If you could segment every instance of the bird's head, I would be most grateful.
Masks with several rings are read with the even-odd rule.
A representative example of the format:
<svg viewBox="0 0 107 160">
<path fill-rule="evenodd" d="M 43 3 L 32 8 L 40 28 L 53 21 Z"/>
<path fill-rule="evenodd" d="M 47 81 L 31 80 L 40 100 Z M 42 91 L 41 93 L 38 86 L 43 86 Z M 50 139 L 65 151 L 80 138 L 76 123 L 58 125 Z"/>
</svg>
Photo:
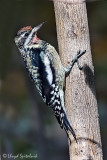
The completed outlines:
<svg viewBox="0 0 107 160">
<path fill-rule="evenodd" d="M 21 49 L 21 47 L 23 47 L 26 42 L 28 44 L 33 43 L 34 44 L 35 42 L 36 44 L 39 39 L 37 37 L 37 32 L 42 26 L 45 22 L 42 23 L 32 29 L 32 27 L 30 26 L 24 27 L 20 29 L 17 33 L 15 37 L 15 42 L 19 49 Z"/>
<path fill-rule="evenodd" d="M 32 28 L 31 26 L 26 26 L 28 27 L 24 27 L 20 29 L 17 33 L 15 37 L 15 42 L 18 47 L 19 48 L 23 47 L 24 44 L 26 40 L 31 32 Z"/>
</svg>

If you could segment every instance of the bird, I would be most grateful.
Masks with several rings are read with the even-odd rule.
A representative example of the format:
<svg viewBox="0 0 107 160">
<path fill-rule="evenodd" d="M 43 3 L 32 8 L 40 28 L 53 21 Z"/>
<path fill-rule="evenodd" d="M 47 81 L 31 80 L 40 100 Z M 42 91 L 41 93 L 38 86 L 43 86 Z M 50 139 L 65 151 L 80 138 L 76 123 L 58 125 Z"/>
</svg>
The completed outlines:
<svg viewBox="0 0 107 160">
<path fill-rule="evenodd" d="M 67 77 L 75 63 L 77 63 L 79 69 L 81 70 L 82 68 L 79 64 L 79 63 L 78 59 L 87 52 L 86 51 L 86 50 L 81 52 L 80 50 L 79 50 L 69 66 L 65 68 L 62 64 L 59 55 L 53 46 L 45 41 L 38 38 L 37 35 L 38 30 L 43 26 L 44 22 L 42 22 L 42 23 L 33 28 L 31 26 L 27 26 L 20 29 L 17 33 L 15 37 L 15 43 L 18 48 L 25 63 L 26 68 L 34 82 L 36 87 L 43 99 L 43 100 L 46 104 L 48 106 L 52 109 L 55 116 L 62 129 L 64 129 L 69 139 L 71 145 L 71 140 L 69 135 L 69 131 L 73 136 L 77 143 L 77 140 L 76 135 L 68 119 L 66 112 L 64 98 L 64 91 L 66 75 Z"/>
</svg>

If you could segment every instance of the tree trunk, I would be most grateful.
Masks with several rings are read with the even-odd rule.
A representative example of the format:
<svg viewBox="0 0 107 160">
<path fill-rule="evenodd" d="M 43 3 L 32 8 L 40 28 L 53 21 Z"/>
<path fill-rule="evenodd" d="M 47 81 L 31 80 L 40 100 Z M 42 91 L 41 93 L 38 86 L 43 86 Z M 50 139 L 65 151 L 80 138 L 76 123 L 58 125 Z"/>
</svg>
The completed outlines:
<svg viewBox="0 0 107 160">
<path fill-rule="evenodd" d="M 75 132 L 77 137 L 78 142 L 77 144 L 71 134 L 70 135 L 72 142 L 69 146 L 70 160 L 102 160 L 102 150 L 99 125 L 98 110 L 95 90 L 94 79 L 94 70 L 93 66 L 90 46 L 90 42 L 87 17 L 86 3 L 81 0 L 58 0 L 60 1 L 54 0 L 54 4 L 56 20 L 57 32 L 58 38 L 59 52 L 62 62 L 64 66 L 68 66 L 77 53 L 78 49 L 82 51 L 86 50 L 86 53 L 78 60 L 83 67 L 82 71 L 78 69 L 77 63 L 75 64 L 70 74 L 66 79 L 65 102 L 66 109 L 69 120 Z"/>
</svg>

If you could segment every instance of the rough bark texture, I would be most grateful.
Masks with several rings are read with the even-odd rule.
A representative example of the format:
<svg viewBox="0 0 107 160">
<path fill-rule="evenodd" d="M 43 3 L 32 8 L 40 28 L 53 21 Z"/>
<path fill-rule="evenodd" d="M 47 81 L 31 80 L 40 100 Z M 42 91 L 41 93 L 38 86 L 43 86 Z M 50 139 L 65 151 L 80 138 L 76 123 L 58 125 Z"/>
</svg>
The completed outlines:
<svg viewBox="0 0 107 160">
<path fill-rule="evenodd" d="M 78 69 L 77 64 L 75 64 L 70 74 L 67 78 L 66 81 L 65 100 L 65 104 L 67 112 L 68 117 L 75 132 L 77 136 L 78 141 L 78 145 L 74 140 L 71 134 L 70 136 L 72 141 L 72 143 L 70 147 L 69 145 L 70 160 L 102 160 L 102 150 L 100 134 L 99 121 L 98 110 L 95 90 L 94 81 L 94 70 L 92 62 L 92 58 L 91 54 L 89 34 L 87 16 L 86 4 L 82 0 L 76 1 L 78 0 L 71 0 L 69 1 L 70 3 L 63 2 L 55 0 L 54 3 L 57 30 L 59 50 L 59 52 L 62 62 L 64 66 L 68 66 L 77 53 L 78 50 L 82 50 L 80 51 L 86 50 L 86 54 L 82 56 L 79 60 L 79 61 L 82 67 L 83 65 L 83 70 L 81 71 Z"/>
</svg>

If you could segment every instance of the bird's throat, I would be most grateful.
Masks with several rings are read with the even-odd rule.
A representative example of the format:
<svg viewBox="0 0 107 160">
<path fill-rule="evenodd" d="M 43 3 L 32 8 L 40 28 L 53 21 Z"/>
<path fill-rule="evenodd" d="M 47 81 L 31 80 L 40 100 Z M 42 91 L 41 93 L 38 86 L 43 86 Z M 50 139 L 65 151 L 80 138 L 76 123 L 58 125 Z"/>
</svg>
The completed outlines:
<svg viewBox="0 0 107 160">
<path fill-rule="evenodd" d="M 36 42 L 40 39 L 36 36 L 35 35 L 32 41 L 32 43 L 38 43 Z"/>
</svg>

